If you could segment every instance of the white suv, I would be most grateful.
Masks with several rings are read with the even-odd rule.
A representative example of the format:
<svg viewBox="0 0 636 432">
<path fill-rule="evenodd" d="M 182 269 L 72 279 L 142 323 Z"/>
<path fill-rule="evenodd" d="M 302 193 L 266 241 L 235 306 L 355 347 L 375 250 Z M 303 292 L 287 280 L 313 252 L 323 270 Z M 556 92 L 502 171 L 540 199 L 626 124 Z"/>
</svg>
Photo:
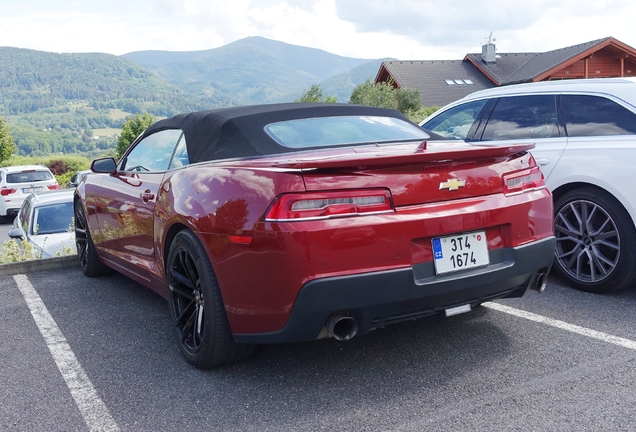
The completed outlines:
<svg viewBox="0 0 636 432">
<path fill-rule="evenodd" d="M 631 78 L 610 78 L 604 79 L 567 80 L 505 86 L 476 92 L 437 111 L 422 122 L 421 126 L 447 138 L 490 145 L 507 145 L 520 142 L 534 142 L 536 146 L 532 153 L 545 175 L 555 203 L 555 234 L 557 238 L 554 268 L 578 289 L 599 293 L 624 288 L 636 284 L 636 171 L 636 80 Z"/>
<path fill-rule="evenodd" d="M 30 193 L 48 190 L 55 190 L 59 189 L 59 184 L 49 169 L 40 165 L 25 165 L 0 168 L 0 219 L 8 216 L 13 217 L 17 214 L 24 200 Z"/>
</svg>

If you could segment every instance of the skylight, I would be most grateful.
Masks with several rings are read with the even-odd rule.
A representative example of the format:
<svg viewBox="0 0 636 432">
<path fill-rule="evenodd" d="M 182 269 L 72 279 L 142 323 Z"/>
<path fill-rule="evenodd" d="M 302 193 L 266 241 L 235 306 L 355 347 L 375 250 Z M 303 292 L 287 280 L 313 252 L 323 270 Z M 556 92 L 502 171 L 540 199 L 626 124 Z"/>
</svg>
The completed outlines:
<svg viewBox="0 0 636 432">
<path fill-rule="evenodd" d="M 448 85 L 474 85 L 473 81 L 469 79 L 445 79 L 445 83 Z"/>
</svg>

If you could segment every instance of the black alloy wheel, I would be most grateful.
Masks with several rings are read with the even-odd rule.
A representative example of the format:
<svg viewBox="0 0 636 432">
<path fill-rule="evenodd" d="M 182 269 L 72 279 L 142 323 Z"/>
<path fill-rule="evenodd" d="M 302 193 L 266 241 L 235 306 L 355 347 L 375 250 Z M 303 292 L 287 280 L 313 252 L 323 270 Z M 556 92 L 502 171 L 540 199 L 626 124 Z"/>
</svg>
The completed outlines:
<svg viewBox="0 0 636 432">
<path fill-rule="evenodd" d="M 81 268 L 84 274 L 89 277 L 95 277 L 104 275 L 113 271 L 100 261 L 89 230 L 86 215 L 83 207 L 81 201 L 76 200 L 74 204 L 74 225 L 76 248 Z"/>
<path fill-rule="evenodd" d="M 167 274 L 170 312 L 179 348 L 188 361 L 199 368 L 209 368 L 241 360 L 251 355 L 254 350 L 254 345 L 236 344 L 233 340 L 217 280 L 205 250 L 195 235 L 191 231 L 183 230 L 176 235 L 171 245 L 167 263 Z"/>
<path fill-rule="evenodd" d="M 556 200 L 554 227 L 557 240 L 555 252 L 555 269 L 576 288 L 587 292 L 604 293 L 628 287 L 636 282 L 636 269 L 632 264 L 636 256 L 636 231 L 629 215 L 620 203 L 604 191 L 588 188 L 583 188 L 568 192 Z"/>
</svg>

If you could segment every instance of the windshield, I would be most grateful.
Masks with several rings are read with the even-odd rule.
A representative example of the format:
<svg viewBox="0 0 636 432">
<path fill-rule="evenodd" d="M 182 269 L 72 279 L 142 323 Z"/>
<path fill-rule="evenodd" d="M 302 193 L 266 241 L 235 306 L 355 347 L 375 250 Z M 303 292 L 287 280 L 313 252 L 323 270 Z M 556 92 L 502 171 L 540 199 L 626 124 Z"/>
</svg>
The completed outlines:
<svg viewBox="0 0 636 432">
<path fill-rule="evenodd" d="M 38 207 L 34 209 L 33 233 L 38 235 L 47 234 L 61 233 L 69 231 L 72 229 L 73 219 L 73 202 L 68 202 L 64 203 L 54 204 Z"/>
<path fill-rule="evenodd" d="M 265 127 L 266 132 L 281 145 L 292 148 L 326 147 L 343 145 L 377 143 L 403 141 L 419 141 L 428 139 L 429 135 L 416 126 L 398 118 L 374 116 L 333 116 L 302 119 L 272 123 Z"/>
</svg>

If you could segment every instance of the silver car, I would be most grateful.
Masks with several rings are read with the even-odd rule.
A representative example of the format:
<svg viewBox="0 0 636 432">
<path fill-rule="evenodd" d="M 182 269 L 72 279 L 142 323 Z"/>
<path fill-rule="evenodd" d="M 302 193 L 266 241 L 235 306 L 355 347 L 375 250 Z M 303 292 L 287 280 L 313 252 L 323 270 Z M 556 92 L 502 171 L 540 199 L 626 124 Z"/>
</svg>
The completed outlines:
<svg viewBox="0 0 636 432">
<path fill-rule="evenodd" d="M 531 152 L 546 177 L 546 183 L 554 197 L 554 224 L 557 240 L 554 268 L 576 288 L 590 292 L 601 293 L 636 285 L 636 279 L 636 175 L 633 162 L 636 157 L 636 78 L 612 78 L 607 79 L 565 80 L 505 86 L 476 92 L 442 108 L 421 123 L 422 127 L 450 139 L 457 139 L 480 144 L 504 146 L 526 142 L 534 143 L 536 147 Z"/>
<path fill-rule="evenodd" d="M 17 240 L 25 240 L 33 246 L 35 258 L 46 258 L 75 253 L 75 240 L 73 228 L 73 189 L 65 189 L 57 191 L 36 193 L 31 194 L 25 199 L 19 212 L 13 223 L 13 227 L 9 232 L 10 237 Z"/>
<path fill-rule="evenodd" d="M 69 188 L 75 188 L 81 182 L 83 178 L 92 173 L 92 171 L 90 170 L 83 170 L 75 173 L 71 178 L 68 185 Z"/>
</svg>

